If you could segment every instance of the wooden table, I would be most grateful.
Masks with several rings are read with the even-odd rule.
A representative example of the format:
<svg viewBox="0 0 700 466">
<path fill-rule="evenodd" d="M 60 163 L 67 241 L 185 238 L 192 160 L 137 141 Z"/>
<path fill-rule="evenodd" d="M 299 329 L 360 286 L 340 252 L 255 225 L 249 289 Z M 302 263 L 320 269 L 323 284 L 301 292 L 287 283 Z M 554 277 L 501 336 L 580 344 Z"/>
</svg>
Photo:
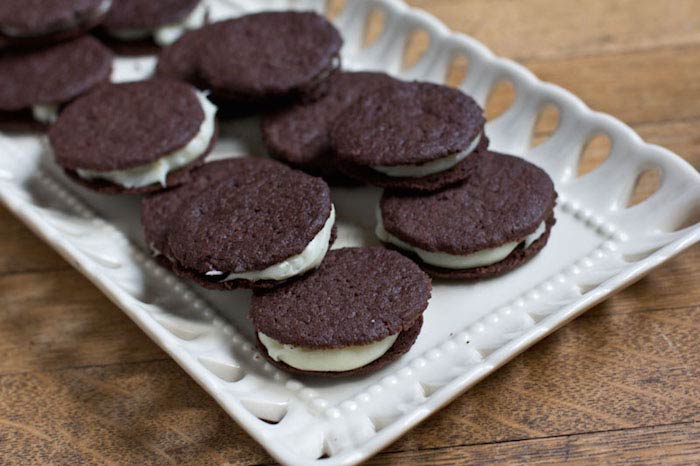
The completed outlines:
<svg viewBox="0 0 700 466">
<path fill-rule="evenodd" d="M 700 463 L 700 249 L 698 245 L 534 347 L 387 449 L 373 461 L 377 464 L 536 462 Z M 0 463 L 54 462 L 169 463 L 269 463 L 273 461 L 177 365 L 86 280 L 4 209 L 0 209 Z M 570 89 L 593 108 L 613 114 L 634 127 L 646 139 L 678 152 L 697 167 L 700 163 L 700 0 L 413 0 L 413 4 L 434 13 L 454 29 L 471 34 L 500 54 L 522 62 L 540 77 Z M 488 111 L 492 116 L 509 100 L 507 89 L 493 98 Z M 595 164 L 604 148 L 593 148 L 590 164 Z"/>
</svg>

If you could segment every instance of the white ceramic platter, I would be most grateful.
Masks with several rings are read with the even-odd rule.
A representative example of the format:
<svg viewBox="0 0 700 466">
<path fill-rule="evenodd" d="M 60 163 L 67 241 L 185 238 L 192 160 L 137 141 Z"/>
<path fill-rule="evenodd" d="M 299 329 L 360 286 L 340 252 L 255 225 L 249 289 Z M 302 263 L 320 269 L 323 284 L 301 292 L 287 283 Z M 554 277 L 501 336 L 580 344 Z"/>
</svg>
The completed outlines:
<svg viewBox="0 0 700 466">
<path fill-rule="evenodd" d="M 522 268 L 497 279 L 462 285 L 436 282 L 422 332 L 412 350 L 397 362 L 372 376 L 328 381 L 311 378 L 293 378 L 273 368 L 256 352 L 247 316 L 248 292 L 215 293 L 188 286 L 157 266 L 147 254 L 140 235 L 138 197 L 117 198 L 91 193 L 72 185 L 53 164 L 42 137 L 0 134 L 0 198 L 12 211 L 96 285 L 170 355 L 241 425 L 280 462 L 290 464 L 353 465 L 371 456 L 503 364 L 551 332 L 700 239 L 700 175 L 682 159 L 664 149 L 644 143 L 630 128 L 609 116 L 593 112 L 577 98 L 554 85 L 543 83 L 515 62 L 496 57 L 474 39 L 450 31 L 427 13 L 409 8 L 398 0 L 350 1 L 335 21 L 345 37 L 344 66 L 354 69 L 381 69 L 407 79 L 443 81 L 455 55 L 468 57 L 470 71 L 460 87 L 483 104 L 495 83 L 510 80 L 518 94 L 509 110 L 486 126 L 494 148 L 522 155 L 551 174 L 560 195 L 556 226 L 546 249 Z M 338 246 L 375 243 L 372 232 L 377 189 L 334 190 L 340 225 Z M 240 154 L 263 155 L 255 119 L 222 125 L 221 140 L 211 158 Z M 216 19 L 262 9 L 324 9 L 324 0 L 208 0 Z M 587 140 L 602 132 L 612 140 L 612 151 L 604 163 L 586 176 L 577 177 L 578 159 Z M 533 125 L 544 106 L 553 105 L 559 112 L 559 126 L 549 138 L 530 150 Z M 402 69 L 402 55 L 407 38 L 414 30 L 425 30 L 430 37 L 429 49 L 413 67 Z M 661 175 L 659 189 L 646 200 L 628 209 L 627 203 L 640 173 L 656 169 Z M 123 80 L 148 75 L 154 63 L 152 58 L 118 59 L 114 79 Z M 369 48 L 361 47 L 367 16 L 377 8 L 384 12 L 384 33 Z"/>
</svg>

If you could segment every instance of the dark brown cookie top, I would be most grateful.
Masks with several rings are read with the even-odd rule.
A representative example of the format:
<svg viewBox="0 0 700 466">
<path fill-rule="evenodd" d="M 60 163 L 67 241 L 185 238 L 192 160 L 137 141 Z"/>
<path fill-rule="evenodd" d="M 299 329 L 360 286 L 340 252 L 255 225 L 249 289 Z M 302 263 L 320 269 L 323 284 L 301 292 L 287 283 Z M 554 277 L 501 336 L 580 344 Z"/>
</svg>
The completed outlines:
<svg viewBox="0 0 700 466">
<path fill-rule="evenodd" d="M 76 27 L 80 23 L 84 21 L 90 21 L 99 10 L 104 0 L 1 0 L 0 5 L 0 32 L 10 36 L 36 36 L 58 32 L 64 29 Z"/>
<path fill-rule="evenodd" d="M 208 164 L 192 173 L 192 182 L 157 197 L 156 204 L 144 205 L 144 222 L 147 240 L 179 266 L 200 274 L 214 271 L 237 273 L 261 270 L 301 253 L 325 225 L 331 211 L 330 189 L 323 180 L 310 176 L 269 159 L 242 158 Z M 151 228 L 148 224 L 161 221 L 169 228 L 164 232 L 162 227 Z M 149 209 L 156 214 L 149 218 Z M 169 202 L 178 207 L 168 206 Z"/>
<path fill-rule="evenodd" d="M 538 254 L 545 246 L 548 241 L 553 227 L 556 222 L 553 212 L 546 221 L 546 228 L 544 233 L 536 240 L 525 248 L 525 244 L 520 244 L 511 254 L 501 261 L 490 265 L 461 270 L 455 269 L 449 269 L 438 267 L 422 262 L 417 255 L 403 251 L 399 251 L 415 260 L 421 267 L 425 271 L 434 278 L 450 280 L 476 280 L 490 278 L 499 276 L 523 265 Z"/>
<path fill-rule="evenodd" d="M 302 375 L 314 375 L 326 377 L 343 377 L 365 375 L 377 371 L 396 360 L 409 351 L 419 336 L 423 323 L 423 317 L 420 315 L 411 328 L 402 331 L 395 342 L 384 355 L 377 359 L 366 365 L 349 371 L 331 372 L 308 371 L 302 370 L 292 367 L 281 361 L 276 361 L 271 358 L 266 349 L 257 336 L 256 337 L 258 347 L 265 358 L 273 365 L 287 372 Z"/>
<path fill-rule="evenodd" d="M 132 29 L 154 29 L 166 25 L 180 22 L 188 16 L 200 2 L 199 0 L 113 0 L 112 6 L 102 24 L 103 27 L 109 30 Z"/>
<path fill-rule="evenodd" d="M 271 154 L 277 158 L 298 167 L 319 171 L 332 164 L 330 148 L 330 132 L 337 116 L 350 105 L 367 92 L 392 83 L 394 79 L 383 73 L 361 72 L 340 72 L 330 78 L 326 95 L 313 102 L 296 104 L 264 116 L 261 125 L 264 141 Z"/>
<path fill-rule="evenodd" d="M 418 178 L 410 178 L 390 177 L 369 167 L 363 167 L 354 165 L 338 164 L 339 170 L 346 175 L 363 183 L 378 187 L 399 191 L 427 193 L 433 192 L 467 181 L 478 163 L 477 158 L 488 151 L 489 139 L 483 134 L 475 151 L 451 168 L 441 172 Z"/>
<path fill-rule="evenodd" d="M 474 159 L 475 166 L 467 182 L 435 193 L 422 195 L 406 193 L 385 192 L 380 202 L 381 213 L 385 229 L 394 236 L 416 247 L 429 251 L 463 255 L 521 240 L 536 230 L 542 222 L 550 216 L 556 199 L 556 193 L 551 179 L 542 169 L 518 157 L 490 152 Z"/>
<path fill-rule="evenodd" d="M 186 145 L 197 134 L 204 119 L 204 112 L 192 86 L 172 80 L 150 80 L 127 83 L 102 85 L 76 100 L 63 110 L 49 132 L 49 138 L 58 164 L 67 169 L 83 169 L 105 171 L 126 169 L 150 163 Z"/>
<path fill-rule="evenodd" d="M 322 16 L 309 12 L 269 12 L 255 14 L 211 24 L 199 30 L 185 34 L 178 42 L 164 49 L 159 58 L 157 73 L 162 76 L 176 77 L 202 83 L 217 95 L 235 100 L 250 101 L 277 99 L 307 92 L 315 87 L 323 77 L 337 66 L 336 61 L 342 42 L 339 32 Z"/>
<path fill-rule="evenodd" d="M 420 82 L 397 82 L 392 85 L 383 87 L 367 94 L 339 116 L 331 134 L 331 144 L 338 159 L 344 163 L 360 166 L 390 166 L 426 163 L 465 150 L 483 131 L 485 121 L 481 107 L 470 97 L 456 89 L 436 84 Z"/>
<path fill-rule="evenodd" d="M 107 81 L 111 73 L 113 53 L 89 35 L 78 39 L 53 46 L 34 50 L 7 52 L 0 54 L 0 111 L 15 111 L 39 104 L 60 104 L 70 101 L 99 83 Z"/>
<path fill-rule="evenodd" d="M 256 292 L 251 303 L 250 317 L 256 330 L 282 343 L 312 348 L 337 348 L 371 343 L 411 328 L 427 307 L 431 291 L 431 281 L 414 262 L 393 251 L 378 247 L 368 248 L 347 248 L 330 251 L 318 269 L 313 273 L 272 290 L 263 292 Z"/>
</svg>

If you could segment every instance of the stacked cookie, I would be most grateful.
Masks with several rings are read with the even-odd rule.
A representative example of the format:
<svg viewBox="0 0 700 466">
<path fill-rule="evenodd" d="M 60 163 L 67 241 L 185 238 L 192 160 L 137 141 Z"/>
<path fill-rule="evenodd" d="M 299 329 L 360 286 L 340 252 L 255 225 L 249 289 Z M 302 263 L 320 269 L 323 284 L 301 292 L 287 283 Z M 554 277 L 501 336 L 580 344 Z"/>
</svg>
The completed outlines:
<svg viewBox="0 0 700 466">
<path fill-rule="evenodd" d="M 340 73 L 330 81 L 330 93 L 316 102 L 299 104 L 264 117 L 262 125 L 263 136 L 272 155 L 292 165 L 335 181 L 342 175 L 356 181 L 385 189 L 377 213 L 376 235 L 380 241 L 412 258 L 434 277 L 449 279 L 474 279 L 495 276 L 513 269 L 527 261 L 543 248 L 555 221 L 553 213 L 556 197 L 552 181 L 544 171 L 520 158 L 489 151 L 482 109 L 474 100 L 459 90 L 425 82 L 403 82 L 378 73 Z"/>
<path fill-rule="evenodd" d="M 84 34 L 104 20 L 112 4 L 112 0 L 3 0 L 0 4 L 0 130 L 43 130 L 56 119 L 60 107 L 73 100 L 99 83 L 108 81 L 111 73 L 113 56 L 111 51 L 94 38 Z"/>
<path fill-rule="evenodd" d="M 148 196 L 143 200 L 142 221 L 146 240 L 159 262 L 180 276 L 206 288 L 217 290 L 254 289 L 250 313 L 261 352 L 277 367 L 294 373 L 329 376 L 357 375 L 374 371 L 395 360 L 409 350 L 419 335 L 431 290 L 431 279 L 411 260 L 394 251 L 383 248 L 346 248 L 328 251 L 335 238 L 335 208 L 331 202 L 329 186 L 322 180 L 270 159 L 245 157 L 210 162 L 194 170 L 187 184 Z"/>
<path fill-rule="evenodd" d="M 138 39 L 164 45 L 172 43 L 186 31 L 204 25 L 207 13 L 202 0 L 169 0 L 165 1 L 137 0 L 3 0 L 0 4 L 0 130 L 44 130 L 58 118 L 59 110 L 99 84 L 109 82 L 114 53 L 100 41 L 87 33 L 94 30 L 100 32 L 100 37 L 111 37 L 110 46 L 122 41 L 131 44 Z"/>
<path fill-rule="evenodd" d="M 206 288 L 222 290 L 253 288 L 250 317 L 255 325 L 261 351 L 275 365 L 290 372 L 339 376 L 364 373 L 379 369 L 409 350 L 419 334 L 431 289 L 430 279 L 415 263 L 396 252 L 381 248 L 350 248 L 328 251 L 335 238 L 335 212 L 328 185 L 314 174 L 347 179 L 327 160 L 332 119 L 364 93 L 396 81 L 381 73 L 337 73 L 342 38 L 332 25 L 318 15 L 305 12 L 270 12 L 214 23 L 188 33 L 160 54 L 156 73 L 160 78 L 179 79 L 208 90 L 227 116 L 264 112 L 264 137 L 290 167 L 268 159 L 245 158 L 213 162 L 193 171 L 187 184 L 145 198 L 141 215 L 146 239 L 164 266 Z"/>
<path fill-rule="evenodd" d="M 101 192 L 116 193 L 141 193 L 176 187 L 188 181 L 190 171 L 198 166 L 214 145 L 216 138 L 215 114 L 219 111 L 212 99 L 233 113 L 241 113 L 241 109 L 259 112 L 264 108 L 316 98 L 326 92 L 326 83 L 338 65 L 338 55 L 342 40 L 337 30 L 324 17 L 308 12 L 272 12 L 252 15 L 210 24 L 185 34 L 171 46 L 164 49 L 159 58 L 156 77 L 148 81 L 102 85 L 71 103 L 58 119 L 49 134 L 57 163 L 77 182 Z M 151 19 L 192 7 L 192 2 L 163 2 L 157 10 L 151 3 L 147 8 L 134 1 L 116 1 L 108 16 L 104 27 L 118 28 L 138 12 Z"/>
<path fill-rule="evenodd" d="M 158 262 L 182 278 L 212 290 L 253 289 L 250 314 L 261 353 L 274 365 L 289 372 L 330 376 L 362 374 L 379 369 L 407 352 L 419 336 L 431 291 L 431 278 L 466 280 L 496 276 L 522 265 L 545 247 L 555 221 L 553 212 L 556 196 L 552 182 L 542 170 L 520 158 L 490 151 L 482 109 L 474 99 L 457 89 L 426 82 L 405 82 L 383 73 L 342 71 L 340 65 L 341 36 L 329 21 L 313 12 L 266 12 L 210 23 L 199 0 L 123 0 L 101 1 L 53 0 L 41 3 L 45 17 L 28 16 L 11 28 L 2 26 L 9 15 L 0 6 L 0 36 L 30 37 L 42 48 L 16 49 L 0 56 L 0 107 L 6 116 L 29 114 L 52 124 L 47 132 L 55 161 L 73 182 L 106 194 L 144 194 L 141 214 L 144 236 Z M 376 236 L 386 247 L 331 249 L 336 236 L 336 213 L 328 183 L 355 186 L 368 185 L 384 189 L 376 214 Z M 162 46 L 154 76 L 146 81 L 109 83 L 112 52 L 89 35 L 45 46 L 52 38 L 76 35 L 101 22 L 100 35 L 135 45 Z M 261 136 L 273 158 L 238 157 L 206 163 L 205 159 L 217 142 L 218 119 L 252 114 L 261 115 Z M 40 78 L 51 73 L 50 83 Z"/>
</svg>

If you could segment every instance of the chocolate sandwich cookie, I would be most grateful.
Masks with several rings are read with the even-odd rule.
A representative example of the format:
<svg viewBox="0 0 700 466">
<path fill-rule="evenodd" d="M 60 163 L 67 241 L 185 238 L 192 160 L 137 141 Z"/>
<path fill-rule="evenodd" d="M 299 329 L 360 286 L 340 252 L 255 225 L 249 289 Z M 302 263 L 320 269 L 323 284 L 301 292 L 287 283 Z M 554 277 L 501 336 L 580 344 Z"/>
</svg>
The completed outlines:
<svg viewBox="0 0 700 466">
<path fill-rule="evenodd" d="M 159 46 L 167 46 L 178 40 L 187 30 L 198 29 L 206 23 L 208 11 L 201 0 L 112 0 L 113 4 L 107 16 L 101 24 L 101 30 L 109 36 L 119 41 L 138 44 L 147 43 Z"/>
<path fill-rule="evenodd" d="M 190 182 L 180 187 L 150 196 L 143 201 L 142 220 L 146 241 L 162 263 L 179 275 L 210 289 L 268 288 L 314 269 L 320 264 L 334 238 L 335 211 L 331 203 L 330 190 L 324 181 L 267 158 L 236 158 L 206 164 L 192 172 Z"/>
<path fill-rule="evenodd" d="M 376 247 L 372 248 L 347 248 L 330 251 L 317 271 L 304 277 L 269 291 L 256 291 L 253 297 L 249 316 L 255 328 L 261 353 L 274 365 L 288 372 L 329 376 L 342 376 L 368 373 L 378 370 L 407 352 L 416 340 L 423 322 L 422 315 L 427 307 L 431 292 L 431 280 L 412 261 L 393 251 Z"/>
<path fill-rule="evenodd" d="M 28 125 L 41 128 L 55 120 L 60 107 L 64 104 L 71 101 L 97 84 L 108 81 L 111 73 L 113 54 L 95 39 L 87 36 L 45 48 L 30 50 L 6 51 L 0 54 L 0 124 L 2 128 L 14 127 L 21 129 Z"/>
<path fill-rule="evenodd" d="M 48 45 L 80 35 L 100 23 L 105 16 L 111 5 L 111 0 L 1 0 L 0 5 L 0 49 L 4 46 L 35 46 Z"/>
<path fill-rule="evenodd" d="M 481 107 L 470 97 L 456 89 L 430 83 L 398 81 L 368 93 L 339 116 L 331 133 L 331 146 L 341 170 L 358 180 L 381 187 L 427 191 L 435 190 L 458 182 L 468 177 L 470 171 L 462 164 L 483 152 L 487 142 L 483 133 L 485 121 Z"/>
<path fill-rule="evenodd" d="M 555 221 L 553 210 L 557 196 L 551 179 L 543 170 L 518 157 L 490 152 L 474 160 L 475 166 L 468 182 L 431 194 L 412 194 L 386 191 L 381 199 L 376 233 L 380 240 L 414 257 L 428 273 L 435 277 L 451 279 L 473 279 L 491 277 L 511 270 L 521 265 L 538 253 L 546 244 Z"/>
<path fill-rule="evenodd" d="M 339 53 L 342 43 L 341 35 L 330 22 L 316 13 L 287 11 L 259 13 L 211 24 L 186 34 L 174 44 L 161 52 L 157 68 L 157 75 L 184 79 L 211 90 L 215 97 L 238 103 L 267 105 L 301 99 L 317 91 L 339 66 Z"/>
<path fill-rule="evenodd" d="M 95 190 L 108 193 L 127 193 L 150 192 L 177 185 L 186 181 L 189 171 L 202 161 L 213 145 L 216 138 L 215 106 L 209 102 L 204 94 L 188 84 L 176 81 L 163 79 L 117 84 L 103 84 L 67 106 L 49 132 L 49 137 L 56 161 L 75 181 Z"/>
<path fill-rule="evenodd" d="M 272 156 L 293 166 L 312 174 L 319 175 L 330 181 L 341 181 L 342 176 L 335 166 L 330 145 L 330 131 L 338 115 L 365 93 L 393 83 L 394 79 L 383 73 L 361 72 L 339 72 L 329 79 L 327 94 L 314 102 L 300 103 L 263 116 L 261 126 L 264 142 Z"/>
</svg>

